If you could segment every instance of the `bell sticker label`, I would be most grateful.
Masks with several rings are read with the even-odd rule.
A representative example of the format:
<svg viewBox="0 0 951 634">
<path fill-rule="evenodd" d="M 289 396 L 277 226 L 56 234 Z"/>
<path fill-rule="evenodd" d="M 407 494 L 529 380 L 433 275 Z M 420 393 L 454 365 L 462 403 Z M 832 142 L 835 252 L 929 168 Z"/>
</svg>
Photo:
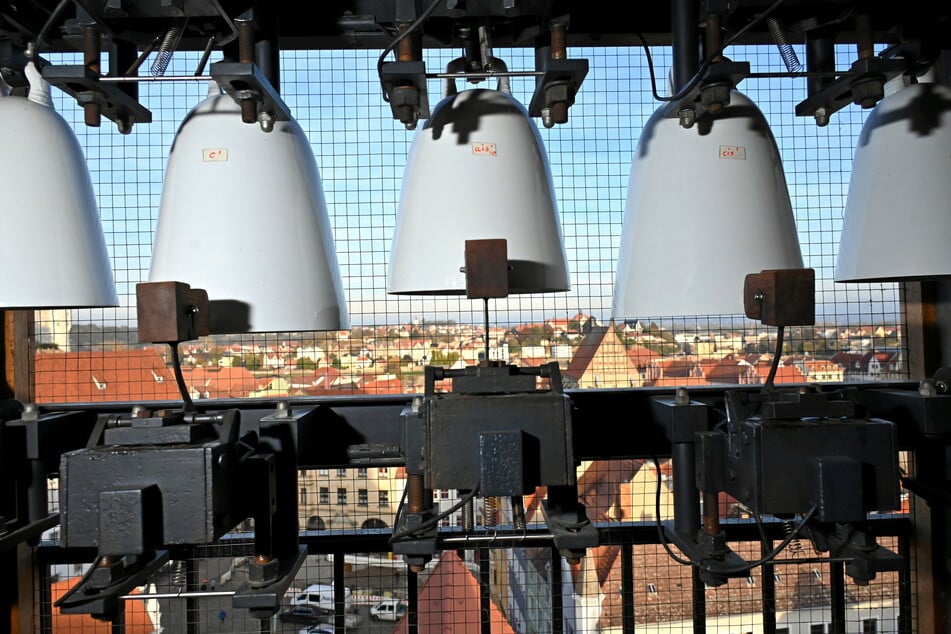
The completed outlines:
<svg viewBox="0 0 951 634">
<path fill-rule="evenodd" d="M 228 150 L 225 148 L 205 148 L 203 151 L 203 162 L 228 162 Z"/>
<path fill-rule="evenodd" d="M 720 146 L 719 153 L 720 158 L 731 159 L 746 160 L 746 151 L 744 146 Z"/>
<path fill-rule="evenodd" d="M 497 151 L 496 144 L 492 143 L 472 143 L 471 145 L 473 154 L 476 155 L 497 156 Z"/>
</svg>

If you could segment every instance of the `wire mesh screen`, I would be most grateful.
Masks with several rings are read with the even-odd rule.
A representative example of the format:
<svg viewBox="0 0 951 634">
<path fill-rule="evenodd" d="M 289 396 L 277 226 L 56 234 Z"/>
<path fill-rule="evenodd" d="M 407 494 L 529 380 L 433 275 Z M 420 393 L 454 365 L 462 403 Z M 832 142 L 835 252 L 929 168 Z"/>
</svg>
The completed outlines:
<svg viewBox="0 0 951 634">
<path fill-rule="evenodd" d="M 169 345 L 138 340 L 135 285 L 148 277 L 166 162 L 180 123 L 208 91 L 208 82 L 185 79 L 141 83 L 140 98 L 154 118 L 122 136 L 110 125 L 86 128 L 76 104 L 56 93 L 57 108 L 73 125 L 87 155 L 120 296 L 120 308 L 36 313 L 34 393 L 38 403 L 134 402 L 223 399 L 421 393 L 425 366 L 464 368 L 488 360 L 523 366 L 557 362 L 569 389 L 763 384 L 774 370 L 777 383 L 890 381 L 909 377 L 902 307 L 894 283 L 839 285 L 832 281 L 853 152 L 866 112 L 845 107 L 823 128 L 793 112 L 806 95 L 805 79 L 765 77 L 785 68 L 774 46 L 731 47 L 731 57 L 750 61 L 753 74 L 740 88 L 764 111 L 780 148 L 805 265 L 816 270 L 816 325 L 788 328 L 777 365 L 778 331 L 740 315 L 646 315 L 612 320 L 611 311 L 630 165 L 645 122 L 656 108 L 644 49 L 619 47 L 571 49 L 570 56 L 589 59 L 589 70 L 565 124 L 539 130 L 550 164 L 571 280 L 571 290 L 490 300 L 387 294 L 387 272 L 406 162 L 415 134 L 395 121 L 382 98 L 374 51 L 284 51 L 281 56 L 280 94 L 308 137 L 319 167 L 352 328 L 341 331 L 214 335 L 180 343 L 180 385 Z M 151 583 L 123 600 L 152 610 L 151 627 L 172 631 L 310 631 L 322 623 L 353 631 L 406 631 L 408 618 L 423 631 L 543 632 L 560 631 L 692 632 L 700 621 L 711 632 L 761 632 L 768 621 L 776 632 L 829 632 L 841 597 L 849 632 L 897 632 L 898 573 L 887 572 L 861 588 L 845 581 L 837 562 L 792 547 L 778 560 L 719 586 L 705 584 L 657 532 L 658 522 L 674 517 L 669 463 L 630 459 L 587 462 L 578 468 L 579 496 L 605 540 L 580 561 L 568 561 L 547 543 L 532 543 L 530 535 L 542 525 L 539 496 L 524 499 L 524 535 L 512 535 L 511 548 L 484 547 L 458 530 L 470 523 L 485 529 L 511 524 L 515 510 L 495 499 L 470 510 L 458 490 L 432 492 L 445 545 L 420 571 L 411 571 L 389 551 L 386 538 L 395 525 L 407 478 L 402 468 L 306 469 L 299 476 L 298 520 L 308 557 L 285 595 L 281 612 L 263 623 L 230 607 L 230 593 L 246 579 L 254 526 L 245 522 L 219 546 L 176 551 Z M 734 242 L 684 246 L 676 232 L 653 237 L 672 253 L 683 248 L 703 249 L 712 261 L 750 239 L 737 226 Z M 272 276 L 295 278 L 297 264 L 284 256 L 283 235 L 259 235 L 273 255 L 260 265 Z M 496 50 L 511 71 L 535 67 L 532 50 Z M 198 54 L 175 53 L 165 74 L 186 78 L 196 67 Z M 766 556 L 764 541 L 757 536 L 730 545 L 750 562 Z M 659 47 L 652 51 L 658 86 L 665 86 L 671 51 Z M 522 105 L 531 102 L 534 78 L 513 77 L 512 94 Z M 734 192 L 714 189 L 702 214 L 715 214 Z M 426 66 L 434 72 L 447 67 L 453 54 L 427 50 Z M 724 499 L 724 519 L 748 520 L 742 509 Z M 432 107 L 446 89 L 435 77 L 427 84 Z M 201 235 L 202 248 L 230 249 L 213 235 Z M 52 578 L 75 579 L 76 570 L 51 568 Z M 653 276 L 667 264 L 660 258 L 640 274 Z M 431 249 L 442 237 L 429 234 L 416 248 Z M 691 188 L 692 174 L 684 173 L 673 186 Z M 444 213 L 452 214 L 459 202 L 447 196 Z M 251 179 L 244 186 L 267 189 L 270 183 Z M 346 541 L 329 544 L 322 538 L 342 535 Z"/>
<path fill-rule="evenodd" d="M 382 96 L 372 51 L 288 51 L 282 54 L 281 95 L 305 132 L 317 159 L 353 329 L 340 333 L 294 332 L 210 337 L 182 343 L 186 382 L 194 397 L 305 394 L 331 386 L 339 393 L 406 393 L 420 390 L 423 365 L 474 365 L 484 358 L 527 366 L 557 360 L 572 387 L 633 387 L 684 382 L 691 384 L 763 382 L 775 347 L 775 330 L 739 315 L 640 315 L 630 319 L 611 319 L 611 308 L 629 169 L 643 125 L 655 108 L 644 50 L 637 48 L 573 49 L 572 56 L 588 59 L 590 68 L 566 124 L 539 128 L 551 166 L 572 290 L 488 300 L 387 294 L 387 271 L 405 163 L 415 134 L 394 120 Z M 86 153 L 111 254 L 122 307 L 115 309 L 40 312 L 36 318 L 36 397 L 39 402 L 148 400 L 175 397 L 161 366 L 170 361 L 167 346 L 140 344 L 135 331 L 135 284 L 147 280 L 165 166 L 177 127 L 208 90 L 207 81 L 143 82 L 139 95 L 154 119 L 121 136 L 107 121 L 100 129 L 83 126 L 80 109 L 60 92 L 57 107 L 74 125 Z M 816 271 L 816 325 L 788 329 L 777 382 L 883 380 L 908 377 L 901 308 L 895 283 L 835 284 L 832 279 L 854 146 L 866 111 L 842 108 L 825 127 L 794 113 L 795 104 L 805 98 L 805 80 L 770 77 L 784 66 L 774 46 L 749 46 L 731 51 L 736 59 L 750 60 L 753 75 L 740 86 L 767 116 L 781 153 L 805 265 Z M 676 232 L 655 237 L 674 253 L 680 248 L 704 249 L 712 260 L 744 247 L 745 233 L 740 226 L 729 244 L 682 245 Z M 260 265 L 276 277 L 295 276 L 295 263 L 281 257 L 283 235 L 256 237 L 273 245 L 274 258 Z M 495 51 L 511 70 L 532 68 L 532 52 L 518 49 Z M 197 63 L 197 55 L 176 52 L 166 75 L 187 78 Z M 533 77 L 512 77 L 512 96 L 525 105 L 532 99 Z M 709 206 L 697 214 L 716 214 L 718 206 L 729 205 L 732 191 L 709 191 Z M 659 87 L 670 60 L 669 50 L 658 48 L 652 54 Z M 427 66 L 434 74 L 448 65 L 451 53 L 428 52 Z M 427 86 L 434 106 L 447 87 L 437 78 Z M 201 248 L 231 249 L 208 235 L 196 237 Z M 597 350 L 612 348 L 594 372 L 587 362 Z M 660 259 L 641 275 L 657 275 L 666 264 Z M 449 215 L 459 204 L 449 196 L 442 203 Z M 691 174 L 684 173 L 675 186 L 690 187 Z M 248 182 L 245 186 L 267 188 L 268 182 Z"/>
</svg>

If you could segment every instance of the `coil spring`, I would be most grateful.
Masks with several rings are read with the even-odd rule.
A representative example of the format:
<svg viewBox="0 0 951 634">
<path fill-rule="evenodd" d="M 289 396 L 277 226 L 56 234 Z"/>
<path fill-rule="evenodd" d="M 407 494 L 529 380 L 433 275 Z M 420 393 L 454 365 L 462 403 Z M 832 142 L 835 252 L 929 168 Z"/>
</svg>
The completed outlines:
<svg viewBox="0 0 951 634">
<path fill-rule="evenodd" d="M 179 43 L 183 32 L 183 27 L 177 25 L 170 28 L 164 37 L 158 49 L 157 55 L 150 68 L 150 71 L 153 76 L 163 76 L 167 69 L 173 54 Z"/>
<path fill-rule="evenodd" d="M 513 526 L 516 531 L 525 531 L 527 527 L 523 499 L 519 496 L 513 496 L 511 500 L 513 520 Z"/>
<path fill-rule="evenodd" d="M 774 40 L 786 67 L 788 72 L 799 72 L 803 69 L 801 63 L 792 46 L 787 40 L 778 20 L 774 17 L 768 17 L 766 20 L 768 28 Z"/>
<path fill-rule="evenodd" d="M 181 560 L 174 560 L 172 563 L 171 578 L 173 584 L 179 587 L 185 587 L 187 583 L 187 572 L 185 562 Z"/>
<path fill-rule="evenodd" d="M 790 555 L 797 556 L 802 554 L 803 548 L 800 539 L 796 538 L 790 541 L 787 549 Z M 796 526 L 796 522 L 793 520 L 786 520 L 782 523 L 784 536 L 786 539 L 795 532 Z"/>
<path fill-rule="evenodd" d="M 483 522 L 484 526 L 497 526 L 499 521 L 499 501 L 497 497 L 490 496 L 483 499 Z"/>
</svg>

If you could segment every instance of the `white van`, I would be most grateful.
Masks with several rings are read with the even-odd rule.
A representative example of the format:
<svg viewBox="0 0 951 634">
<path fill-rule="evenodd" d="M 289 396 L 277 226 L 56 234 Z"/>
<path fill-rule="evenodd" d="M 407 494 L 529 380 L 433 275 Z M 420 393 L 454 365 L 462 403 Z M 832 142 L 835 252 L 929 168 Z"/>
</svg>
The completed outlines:
<svg viewBox="0 0 951 634">
<path fill-rule="evenodd" d="M 325 614 L 329 614 L 333 612 L 335 608 L 335 602 L 334 589 L 333 585 L 323 584 L 311 584 L 290 601 L 292 606 L 311 606 L 316 608 Z M 344 591 L 344 599 L 345 607 L 350 607 L 351 597 L 351 590 L 345 586 Z"/>
<path fill-rule="evenodd" d="M 403 617 L 407 609 L 407 604 L 405 601 L 393 599 L 385 599 L 371 606 L 370 611 L 371 618 L 376 621 L 397 621 Z"/>
</svg>

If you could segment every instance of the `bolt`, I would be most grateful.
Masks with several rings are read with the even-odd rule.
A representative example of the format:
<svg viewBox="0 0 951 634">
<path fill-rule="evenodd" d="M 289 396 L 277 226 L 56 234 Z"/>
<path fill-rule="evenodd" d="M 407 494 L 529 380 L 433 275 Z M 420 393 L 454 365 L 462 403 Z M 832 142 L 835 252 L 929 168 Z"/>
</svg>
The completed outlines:
<svg viewBox="0 0 951 634">
<path fill-rule="evenodd" d="M 678 113 L 681 126 L 686 129 L 692 128 L 696 121 L 696 113 L 694 109 L 690 108 L 685 108 Z"/>
<path fill-rule="evenodd" d="M 552 128 L 555 124 L 553 115 L 550 107 L 542 108 L 541 114 L 542 122 L 545 128 Z"/>
<path fill-rule="evenodd" d="M 261 128 L 263 132 L 267 133 L 271 132 L 274 128 L 274 118 L 271 114 L 267 112 L 262 111 L 257 114 L 257 119 Z"/>
<path fill-rule="evenodd" d="M 134 405 L 132 409 L 132 418 L 148 418 L 151 414 L 148 409 L 141 405 Z"/>
<path fill-rule="evenodd" d="M 814 112 L 814 119 L 818 127 L 823 127 L 828 125 L 830 119 L 827 110 L 823 107 L 818 107 Z"/>
<path fill-rule="evenodd" d="M 21 417 L 22 420 L 34 421 L 38 420 L 39 414 L 39 410 L 36 404 L 32 403 L 26 403 L 24 407 Z"/>
<path fill-rule="evenodd" d="M 918 387 L 918 391 L 919 395 L 924 396 L 936 396 L 937 392 L 936 387 L 933 381 L 929 379 L 925 379 L 920 382 Z"/>
</svg>

